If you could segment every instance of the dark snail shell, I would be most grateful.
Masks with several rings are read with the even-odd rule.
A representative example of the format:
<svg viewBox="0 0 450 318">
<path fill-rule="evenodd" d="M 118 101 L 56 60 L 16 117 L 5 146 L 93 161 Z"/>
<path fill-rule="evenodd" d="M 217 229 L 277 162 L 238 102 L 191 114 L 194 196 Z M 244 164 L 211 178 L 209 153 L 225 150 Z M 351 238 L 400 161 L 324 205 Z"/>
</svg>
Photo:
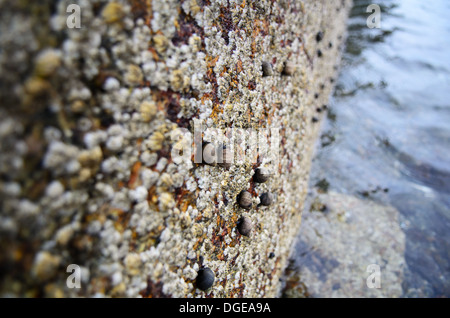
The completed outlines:
<svg viewBox="0 0 450 318">
<path fill-rule="evenodd" d="M 264 77 L 267 76 L 272 76 L 273 74 L 273 69 L 272 64 L 267 62 L 263 62 L 262 65 L 262 72 Z"/>
<path fill-rule="evenodd" d="M 324 35 L 322 31 L 319 31 L 316 35 L 316 40 L 317 42 L 321 42 L 324 37 Z"/>
<path fill-rule="evenodd" d="M 196 279 L 196 287 L 204 291 L 211 287 L 214 284 L 215 276 L 214 272 L 211 269 L 207 268 L 203 268 L 198 271 L 198 275 Z"/>
<path fill-rule="evenodd" d="M 243 208 L 248 209 L 251 207 L 252 203 L 252 196 L 250 192 L 244 190 L 244 191 L 241 192 L 238 197 L 238 202 L 239 206 Z"/>
<path fill-rule="evenodd" d="M 243 217 L 238 221 L 237 228 L 238 230 L 241 235 L 246 236 L 250 236 L 251 232 L 253 228 L 253 224 L 251 220 L 247 217 Z"/>
<path fill-rule="evenodd" d="M 268 192 L 261 194 L 260 199 L 260 204 L 264 206 L 268 206 L 272 204 L 273 200 L 273 194 L 269 192 Z"/>
<path fill-rule="evenodd" d="M 253 180 L 258 183 L 263 183 L 267 181 L 269 179 L 270 175 L 266 168 L 257 168 L 253 177 Z"/>
</svg>

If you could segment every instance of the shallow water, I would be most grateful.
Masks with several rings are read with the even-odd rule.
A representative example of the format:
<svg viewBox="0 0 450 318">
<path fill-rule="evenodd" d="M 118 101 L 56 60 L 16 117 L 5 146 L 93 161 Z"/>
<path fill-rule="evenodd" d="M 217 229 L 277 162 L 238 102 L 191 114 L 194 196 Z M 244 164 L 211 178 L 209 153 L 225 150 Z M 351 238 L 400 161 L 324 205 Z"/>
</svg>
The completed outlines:
<svg viewBox="0 0 450 318">
<path fill-rule="evenodd" d="M 400 212 L 400 227 L 405 233 L 405 249 L 404 256 L 406 264 L 402 285 L 403 297 L 450 297 L 450 20 L 450 2 L 445 0 L 428 1 L 412 0 L 381 1 L 381 29 L 369 29 L 366 25 L 366 8 L 372 1 L 356 0 L 349 20 L 347 45 L 344 54 L 340 74 L 327 118 L 323 124 L 321 143 L 314 160 L 311 175 L 311 188 L 327 186 L 330 190 L 393 206 Z M 293 263 L 300 269 L 304 263 L 302 257 L 294 253 Z"/>
</svg>

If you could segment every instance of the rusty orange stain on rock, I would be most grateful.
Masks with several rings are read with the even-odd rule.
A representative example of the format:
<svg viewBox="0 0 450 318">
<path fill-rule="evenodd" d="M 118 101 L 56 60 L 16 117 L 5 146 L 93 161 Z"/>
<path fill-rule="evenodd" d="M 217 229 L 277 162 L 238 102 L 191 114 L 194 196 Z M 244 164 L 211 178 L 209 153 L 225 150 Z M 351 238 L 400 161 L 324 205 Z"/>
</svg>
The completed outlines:
<svg viewBox="0 0 450 318">
<path fill-rule="evenodd" d="M 239 59 L 236 65 L 236 70 L 238 74 L 242 72 L 243 70 L 242 61 Z"/>
<path fill-rule="evenodd" d="M 129 178 L 128 186 L 130 189 L 134 189 L 137 185 L 138 175 L 139 177 L 139 171 L 142 165 L 142 163 L 138 161 L 138 162 L 135 163 L 132 168 L 131 171 L 130 180 Z"/>
</svg>

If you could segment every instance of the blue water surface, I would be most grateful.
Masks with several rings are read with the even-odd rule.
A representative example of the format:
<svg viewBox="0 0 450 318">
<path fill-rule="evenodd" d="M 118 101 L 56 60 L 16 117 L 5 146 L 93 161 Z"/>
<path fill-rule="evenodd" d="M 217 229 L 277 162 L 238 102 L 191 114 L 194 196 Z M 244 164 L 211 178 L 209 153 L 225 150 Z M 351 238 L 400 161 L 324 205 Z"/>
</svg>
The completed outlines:
<svg viewBox="0 0 450 318">
<path fill-rule="evenodd" d="M 392 205 L 401 212 L 400 224 L 406 235 L 406 248 L 405 257 L 407 268 L 402 286 L 405 297 L 450 297 L 450 18 L 450 0 L 423 1 L 419 0 L 409 0 L 379 1 L 382 11 L 380 29 L 368 29 L 366 22 L 368 15 L 366 8 L 372 1 L 356 0 L 349 21 L 347 42 L 339 77 L 321 139 L 322 144 L 316 156 L 311 174 L 311 185 L 325 179 L 331 189 Z"/>
</svg>

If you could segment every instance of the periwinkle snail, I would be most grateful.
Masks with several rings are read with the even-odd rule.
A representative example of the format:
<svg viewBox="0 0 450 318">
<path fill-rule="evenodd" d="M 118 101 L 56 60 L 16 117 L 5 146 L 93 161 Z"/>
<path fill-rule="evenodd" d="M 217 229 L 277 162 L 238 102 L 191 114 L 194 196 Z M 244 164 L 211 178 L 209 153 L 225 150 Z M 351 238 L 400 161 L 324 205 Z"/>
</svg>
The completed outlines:
<svg viewBox="0 0 450 318">
<path fill-rule="evenodd" d="M 267 169 L 263 168 L 258 168 L 255 170 L 255 174 L 253 176 L 253 180 L 258 183 L 264 183 L 269 179 L 270 175 L 270 174 Z"/>
<path fill-rule="evenodd" d="M 239 194 L 237 199 L 239 206 L 243 208 L 248 209 L 251 207 L 252 203 L 252 196 L 250 192 L 244 190 Z"/>
<path fill-rule="evenodd" d="M 264 192 L 266 193 L 261 194 L 260 199 L 260 204 L 264 206 L 268 206 L 272 204 L 273 200 L 273 194 L 269 192 Z"/>
<path fill-rule="evenodd" d="M 273 69 L 272 64 L 267 62 L 263 62 L 262 65 L 262 70 L 263 76 L 272 76 L 273 74 Z"/>
<path fill-rule="evenodd" d="M 215 276 L 214 272 L 209 268 L 203 268 L 198 271 L 198 274 L 196 280 L 196 287 L 204 291 L 208 289 L 214 284 Z"/>
<path fill-rule="evenodd" d="M 242 217 L 239 221 L 237 227 L 240 234 L 244 236 L 250 236 L 251 232 L 253 228 L 253 224 L 251 220 L 247 217 Z"/>
</svg>

